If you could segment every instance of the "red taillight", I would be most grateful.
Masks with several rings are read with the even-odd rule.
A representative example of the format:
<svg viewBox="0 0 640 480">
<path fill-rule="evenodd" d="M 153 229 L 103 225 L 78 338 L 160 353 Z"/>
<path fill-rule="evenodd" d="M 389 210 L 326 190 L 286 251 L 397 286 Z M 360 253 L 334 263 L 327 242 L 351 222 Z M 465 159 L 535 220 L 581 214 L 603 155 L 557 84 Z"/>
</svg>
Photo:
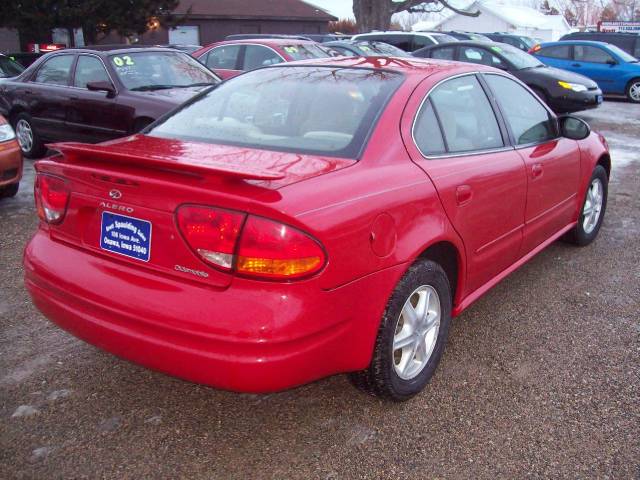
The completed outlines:
<svg viewBox="0 0 640 480">
<path fill-rule="evenodd" d="M 326 255 L 321 245 L 307 234 L 291 226 L 263 218 L 232 211 L 210 207 L 186 205 L 179 208 L 177 212 L 177 223 L 187 243 L 202 260 L 225 271 L 235 271 L 241 275 L 280 280 L 295 279 L 311 275 L 322 269 L 326 262 Z"/>
<path fill-rule="evenodd" d="M 249 216 L 243 230 L 238 251 L 237 268 L 238 273 L 276 279 L 293 279 L 310 275 L 320 270 L 325 265 L 325 253 L 319 243 L 306 234 L 293 227 L 259 217 Z"/>
<path fill-rule="evenodd" d="M 539 44 L 535 44 L 528 52 L 529 54 L 533 54 L 540 50 L 541 49 L 541 45 Z"/>
<path fill-rule="evenodd" d="M 70 194 L 66 182 L 60 178 L 48 175 L 38 174 L 35 181 L 34 190 L 35 199 L 38 216 L 44 221 L 50 224 L 56 224 L 62 222 L 65 215 Z"/>
<path fill-rule="evenodd" d="M 241 213 L 208 207 L 186 205 L 180 207 L 177 213 L 177 220 L 179 228 L 188 244 L 204 261 L 222 269 L 231 270 L 233 266 L 233 256 L 235 247 L 245 215 Z"/>
</svg>

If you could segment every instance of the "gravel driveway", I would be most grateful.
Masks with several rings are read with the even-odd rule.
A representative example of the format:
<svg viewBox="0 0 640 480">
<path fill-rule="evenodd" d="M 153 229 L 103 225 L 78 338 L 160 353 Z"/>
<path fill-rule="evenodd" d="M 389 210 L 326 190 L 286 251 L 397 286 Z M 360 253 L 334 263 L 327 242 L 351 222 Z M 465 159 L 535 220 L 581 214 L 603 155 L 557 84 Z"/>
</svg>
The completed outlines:
<svg viewBox="0 0 640 480">
<path fill-rule="evenodd" d="M 345 376 L 337 376 L 287 392 L 265 396 L 233 394 L 188 383 L 127 363 L 81 342 L 48 323 L 31 304 L 22 283 L 21 252 L 37 222 L 32 203 L 33 167 L 26 161 L 26 175 L 18 197 L 0 203 L 0 478 L 157 478 L 224 479 L 299 478 L 306 479 L 405 478 L 640 478 L 640 106 L 608 100 L 601 108 L 580 115 L 609 137 L 614 163 L 608 210 L 598 241 L 582 250 L 557 242 L 511 276 L 454 321 L 442 364 L 424 393 L 404 404 L 390 404 L 368 397 L 351 387 Z"/>
</svg>

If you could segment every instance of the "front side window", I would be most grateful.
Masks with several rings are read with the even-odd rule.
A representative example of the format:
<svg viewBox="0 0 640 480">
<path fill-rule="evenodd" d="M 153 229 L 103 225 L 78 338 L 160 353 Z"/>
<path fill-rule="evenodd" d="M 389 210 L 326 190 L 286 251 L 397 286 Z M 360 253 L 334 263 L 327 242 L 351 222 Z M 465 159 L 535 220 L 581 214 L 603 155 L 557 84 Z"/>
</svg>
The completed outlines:
<svg viewBox="0 0 640 480">
<path fill-rule="evenodd" d="M 207 69 L 200 63 L 188 55 L 181 52 L 150 51 L 145 52 L 134 52 L 109 56 L 109 61 L 120 80 L 128 90 L 138 91 L 166 89 L 202 85 L 213 85 L 219 83 L 220 79 Z"/>
<path fill-rule="evenodd" d="M 417 36 L 414 36 L 414 42 L 413 49 L 416 50 L 423 47 L 430 46 L 435 44 L 435 42 L 428 37 L 419 35 L 415 35 Z"/>
<path fill-rule="evenodd" d="M 71 73 L 71 68 L 73 63 L 74 57 L 73 55 L 57 55 L 47 60 L 39 69 L 34 80 L 40 83 L 45 83 L 64 86 L 68 85 Z"/>
<path fill-rule="evenodd" d="M 539 50 L 536 54 L 537 55 L 545 57 L 552 58 L 568 60 L 570 59 L 570 45 L 558 45 L 556 46 L 546 47 Z"/>
<path fill-rule="evenodd" d="M 351 68 L 304 66 L 291 67 L 283 66 L 252 71 L 220 85 L 178 111 L 148 132 L 150 136 L 271 150 L 350 158 L 358 157 L 376 120 L 388 101 L 402 81 L 402 75 L 398 73 Z"/>
<path fill-rule="evenodd" d="M 98 58 L 91 56 L 81 55 L 78 60 L 75 71 L 74 86 L 82 88 L 86 88 L 87 83 L 93 82 L 104 81 L 111 83 L 111 81 L 102 63 Z"/>
<path fill-rule="evenodd" d="M 444 47 L 442 48 L 438 48 L 433 50 L 432 54 L 432 58 L 437 59 L 450 60 L 454 60 L 455 56 L 455 47 Z"/>
<path fill-rule="evenodd" d="M 238 68 L 238 57 L 241 47 L 240 45 L 224 45 L 212 49 L 209 52 L 205 63 L 208 68 L 213 69 L 219 69 L 234 70 Z"/>
<path fill-rule="evenodd" d="M 462 46 L 459 51 L 459 57 L 462 62 L 474 63 L 496 67 L 504 67 L 504 64 L 501 59 L 483 48 L 471 47 Z"/>
<path fill-rule="evenodd" d="M 491 46 L 490 50 L 501 55 L 511 63 L 515 69 L 520 70 L 531 68 L 535 68 L 544 67 L 544 64 L 534 57 L 517 48 L 510 45 L 502 45 L 498 46 Z"/>
<path fill-rule="evenodd" d="M 615 62 L 614 58 L 604 50 L 596 47 L 580 45 L 574 45 L 574 59 L 577 61 L 592 63 L 598 63 L 605 64 L 609 62 Z"/>
<path fill-rule="evenodd" d="M 490 87 L 496 95 L 501 109 L 518 145 L 537 143 L 556 138 L 555 122 L 549 113 L 533 95 L 522 86 L 511 79 L 498 75 L 485 74 L 485 78 Z"/>
<path fill-rule="evenodd" d="M 251 70 L 265 66 L 281 63 L 283 60 L 276 52 L 269 48 L 263 46 L 253 45 L 247 45 L 245 51 L 243 70 Z"/>
<path fill-rule="evenodd" d="M 442 128 L 446 150 L 451 153 L 486 150 L 504 147 L 504 142 L 494 112 L 486 95 L 480 84 L 473 74 L 449 80 L 436 87 L 429 95 L 429 99 Z"/>
</svg>

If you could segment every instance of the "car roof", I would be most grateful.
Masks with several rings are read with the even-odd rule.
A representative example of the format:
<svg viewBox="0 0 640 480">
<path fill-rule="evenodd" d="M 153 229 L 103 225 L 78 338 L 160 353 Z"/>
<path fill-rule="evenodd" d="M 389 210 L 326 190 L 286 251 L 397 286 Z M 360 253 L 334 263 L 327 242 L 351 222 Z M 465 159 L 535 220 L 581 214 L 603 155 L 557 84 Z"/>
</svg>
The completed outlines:
<svg viewBox="0 0 640 480">
<path fill-rule="evenodd" d="M 136 53 L 149 51 L 170 52 L 178 52 L 178 50 L 172 48 L 152 46 L 137 47 L 127 46 L 115 46 L 104 46 L 107 48 L 99 48 L 102 46 L 95 46 L 76 48 L 68 48 L 49 53 L 55 54 L 58 53 L 91 53 L 99 55 L 108 55 L 116 53 L 122 54 L 127 53 Z"/>
<path fill-rule="evenodd" d="M 581 45 L 605 47 L 611 46 L 611 44 L 606 42 L 585 40 L 561 40 L 563 41 L 549 42 L 545 42 L 540 44 L 541 47 L 560 45 Z"/>
<path fill-rule="evenodd" d="M 283 46 L 296 45 L 317 44 L 317 42 L 310 40 L 303 40 L 295 38 L 288 38 L 284 39 L 280 38 L 276 39 L 268 38 L 255 38 L 251 39 L 225 40 L 206 46 L 233 44 L 256 44 L 268 46 Z"/>
<path fill-rule="evenodd" d="M 372 35 L 408 35 L 425 36 L 429 36 L 433 34 L 443 34 L 443 32 L 432 32 L 412 31 L 408 32 L 402 31 L 392 31 L 375 31 L 358 34 L 352 37 L 360 37 Z"/>
<path fill-rule="evenodd" d="M 453 74 L 477 71 L 498 71 L 494 67 L 477 64 L 427 58 L 409 57 L 395 57 L 381 56 L 379 57 L 332 57 L 312 59 L 278 64 L 265 68 L 286 68 L 298 66 L 319 66 L 364 69 L 372 69 L 384 71 L 394 71 L 409 76 L 426 76 L 443 71 Z"/>
</svg>

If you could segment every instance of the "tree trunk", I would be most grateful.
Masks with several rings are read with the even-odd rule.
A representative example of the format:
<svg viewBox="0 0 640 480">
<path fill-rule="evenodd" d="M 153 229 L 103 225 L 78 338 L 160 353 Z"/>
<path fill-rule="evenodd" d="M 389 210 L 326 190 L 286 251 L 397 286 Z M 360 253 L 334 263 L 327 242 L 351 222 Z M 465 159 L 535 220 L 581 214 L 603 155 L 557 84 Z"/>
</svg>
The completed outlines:
<svg viewBox="0 0 640 480">
<path fill-rule="evenodd" d="M 353 0 L 353 10 L 357 25 L 360 32 L 368 32 L 374 30 L 388 30 L 390 26 L 392 13 L 392 5 L 390 0 Z"/>
</svg>

